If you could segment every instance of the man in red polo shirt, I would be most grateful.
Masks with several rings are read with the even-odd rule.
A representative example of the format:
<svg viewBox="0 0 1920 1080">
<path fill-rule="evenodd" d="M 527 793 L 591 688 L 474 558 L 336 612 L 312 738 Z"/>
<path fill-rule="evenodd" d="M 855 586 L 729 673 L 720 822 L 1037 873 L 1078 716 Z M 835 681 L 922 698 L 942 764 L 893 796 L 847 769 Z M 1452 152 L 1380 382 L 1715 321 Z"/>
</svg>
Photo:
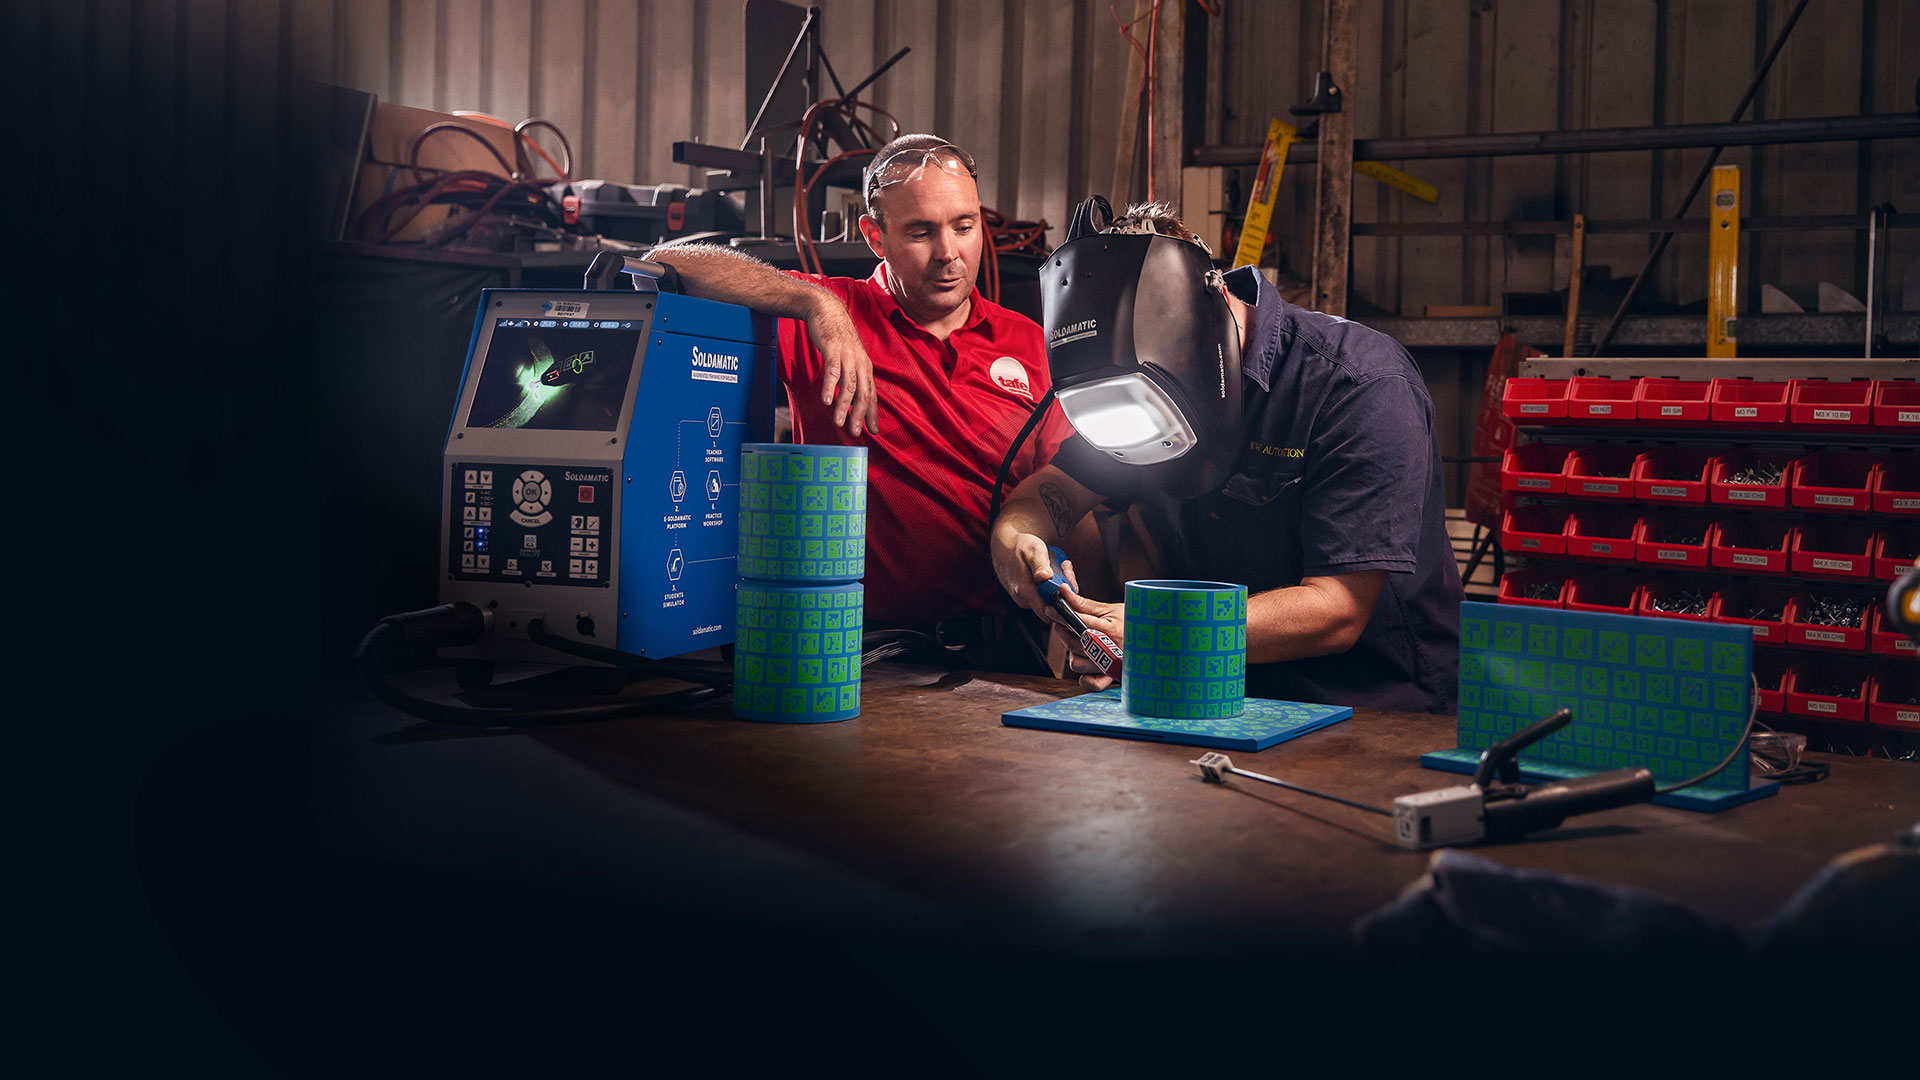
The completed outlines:
<svg viewBox="0 0 1920 1080">
<path fill-rule="evenodd" d="M 969 648 L 969 661 L 988 667 L 1027 653 L 1011 624 L 998 621 L 1008 608 L 986 553 L 989 499 L 1001 461 L 1050 382 L 1039 325 L 978 295 L 973 287 L 987 241 L 971 156 L 933 135 L 909 135 L 891 142 L 874 156 L 864 175 L 861 233 L 881 263 L 867 280 L 780 272 L 733 249 L 704 245 L 664 246 L 647 256 L 675 266 L 688 293 L 778 315 L 781 374 L 792 409 L 795 442 L 868 446 L 870 453 L 866 597 L 868 627 L 911 627 Z M 1047 462 L 1072 430 L 1056 410 L 1030 436 L 1009 473 L 1006 491 Z"/>
</svg>

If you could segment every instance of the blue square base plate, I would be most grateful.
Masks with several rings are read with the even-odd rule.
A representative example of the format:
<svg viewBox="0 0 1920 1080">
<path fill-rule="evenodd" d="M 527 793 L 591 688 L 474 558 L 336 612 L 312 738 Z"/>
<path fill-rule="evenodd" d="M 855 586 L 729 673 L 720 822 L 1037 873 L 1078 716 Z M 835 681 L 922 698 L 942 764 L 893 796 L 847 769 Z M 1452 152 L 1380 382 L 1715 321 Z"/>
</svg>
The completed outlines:
<svg viewBox="0 0 1920 1080">
<path fill-rule="evenodd" d="M 1652 804 L 1706 812 L 1716 812 L 1778 793 L 1778 781 L 1764 781 L 1738 791 L 1697 786 L 1654 797 Z M 1423 754 L 1419 760 L 1424 768 L 1470 775 L 1476 772 L 1481 750 L 1455 748 Z M 1567 766 L 1555 763 L 1538 763 L 1522 761 L 1520 775 L 1524 782 L 1535 783 L 1576 778 L 1593 774 L 1596 770 Z"/>
<path fill-rule="evenodd" d="M 1351 707 L 1339 707 L 1246 697 L 1243 715 L 1226 719 L 1175 719 L 1138 716 L 1126 711 L 1117 686 L 1106 690 L 1037 705 L 1003 714 L 1003 725 L 1243 751 L 1258 751 L 1352 717 Z"/>
</svg>

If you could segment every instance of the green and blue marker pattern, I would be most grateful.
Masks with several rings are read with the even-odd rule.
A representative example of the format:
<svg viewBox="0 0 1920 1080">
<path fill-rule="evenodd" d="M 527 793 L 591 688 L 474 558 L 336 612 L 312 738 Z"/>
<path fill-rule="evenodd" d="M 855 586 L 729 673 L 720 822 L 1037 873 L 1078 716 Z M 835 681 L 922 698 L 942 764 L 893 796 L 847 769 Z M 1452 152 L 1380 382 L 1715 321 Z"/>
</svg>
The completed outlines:
<svg viewBox="0 0 1920 1080">
<path fill-rule="evenodd" d="M 1521 764 L 1546 763 L 1596 770 L 1644 766 L 1663 784 L 1692 777 L 1718 763 L 1742 739 L 1751 706 L 1751 640 L 1746 627 L 1469 602 L 1462 605 L 1457 743 L 1461 749 L 1483 749 L 1562 707 L 1573 709 L 1574 722 L 1521 753 Z M 1744 754 L 1724 771 L 1699 785 L 1703 791 L 1746 791 L 1750 781 Z"/>
<path fill-rule="evenodd" d="M 1021 714 L 1045 717 L 1049 719 L 1115 726 L 1150 732 L 1195 733 L 1225 739 L 1266 740 L 1278 735 L 1287 737 L 1326 725 L 1329 713 L 1349 711 L 1308 704 L 1249 698 L 1238 716 L 1193 721 L 1133 714 L 1124 707 L 1119 690 L 1111 688 L 1101 692 L 1085 694 L 1020 710 Z M 1129 651 L 1126 659 L 1131 662 L 1133 654 Z"/>
<path fill-rule="evenodd" d="M 791 723 L 848 720 L 859 713 L 864 585 L 860 583 L 807 587 L 741 581 L 737 586 L 734 715 L 749 720 Z"/>
<path fill-rule="evenodd" d="M 1226 718 L 1241 715 L 1244 706 L 1247 593 L 1245 586 L 1180 588 L 1178 582 L 1154 583 L 1130 582 L 1126 585 L 1124 663 L 1121 690 L 1126 709 L 1136 715 L 1169 718 Z"/>
<path fill-rule="evenodd" d="M 854 581 L 864 576 L 868 454 L 865 447 L 799 446 L 788 444 L 746 444 L 741 455 L 741 514 L 738 555 L 739 576 L 756 580 L 813 583 Z"/>
</svg>

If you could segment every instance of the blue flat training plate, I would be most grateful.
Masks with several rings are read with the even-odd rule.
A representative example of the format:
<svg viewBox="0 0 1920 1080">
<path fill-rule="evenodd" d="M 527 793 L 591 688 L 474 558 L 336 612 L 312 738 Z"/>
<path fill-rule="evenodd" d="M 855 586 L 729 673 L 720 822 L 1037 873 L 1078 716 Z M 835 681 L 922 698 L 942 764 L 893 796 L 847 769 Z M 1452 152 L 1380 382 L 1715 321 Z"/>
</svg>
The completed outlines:
<svg viewBox="0 0 1920 1080">
<path fill-rule="evenodd" d="M 1104 691 L 1068 698 L 1002 714 L 1003 725 L 1245 751 L 1261 750 L 1352 717 L 1351 707 L 1336 707 L 1247 697 L 1243 715 L 1225 719 L 1169 719 L 1132 715 L 1123 707 L 1118 687 Z"/>
</svg>

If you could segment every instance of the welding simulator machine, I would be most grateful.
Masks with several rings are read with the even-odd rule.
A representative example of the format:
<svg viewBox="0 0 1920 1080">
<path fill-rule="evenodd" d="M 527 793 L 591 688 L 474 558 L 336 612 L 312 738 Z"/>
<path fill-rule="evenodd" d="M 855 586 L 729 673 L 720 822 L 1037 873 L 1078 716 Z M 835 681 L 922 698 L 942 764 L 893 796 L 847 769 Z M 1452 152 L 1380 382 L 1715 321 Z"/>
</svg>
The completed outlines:
<svg viewBox="0 0 1920 1080">
<path fill-rule="evenodd" d="M 491 621 L 480 639 L 440 650 L 449 659 L 578 663 L 596 647 L 640 658 L 670 657 L 733 642 L 741 445 L 772 439 L 774 363 L 771 320 L 743 308 L 660 291 L 603 291 L 488 290 L 483 293 L 444 453 L 441 602 L 475 606 Z M 528 627 L 550 642 L 577 642 L 581 650 L 564 652 L 529 638 Z"/>
</svg>

